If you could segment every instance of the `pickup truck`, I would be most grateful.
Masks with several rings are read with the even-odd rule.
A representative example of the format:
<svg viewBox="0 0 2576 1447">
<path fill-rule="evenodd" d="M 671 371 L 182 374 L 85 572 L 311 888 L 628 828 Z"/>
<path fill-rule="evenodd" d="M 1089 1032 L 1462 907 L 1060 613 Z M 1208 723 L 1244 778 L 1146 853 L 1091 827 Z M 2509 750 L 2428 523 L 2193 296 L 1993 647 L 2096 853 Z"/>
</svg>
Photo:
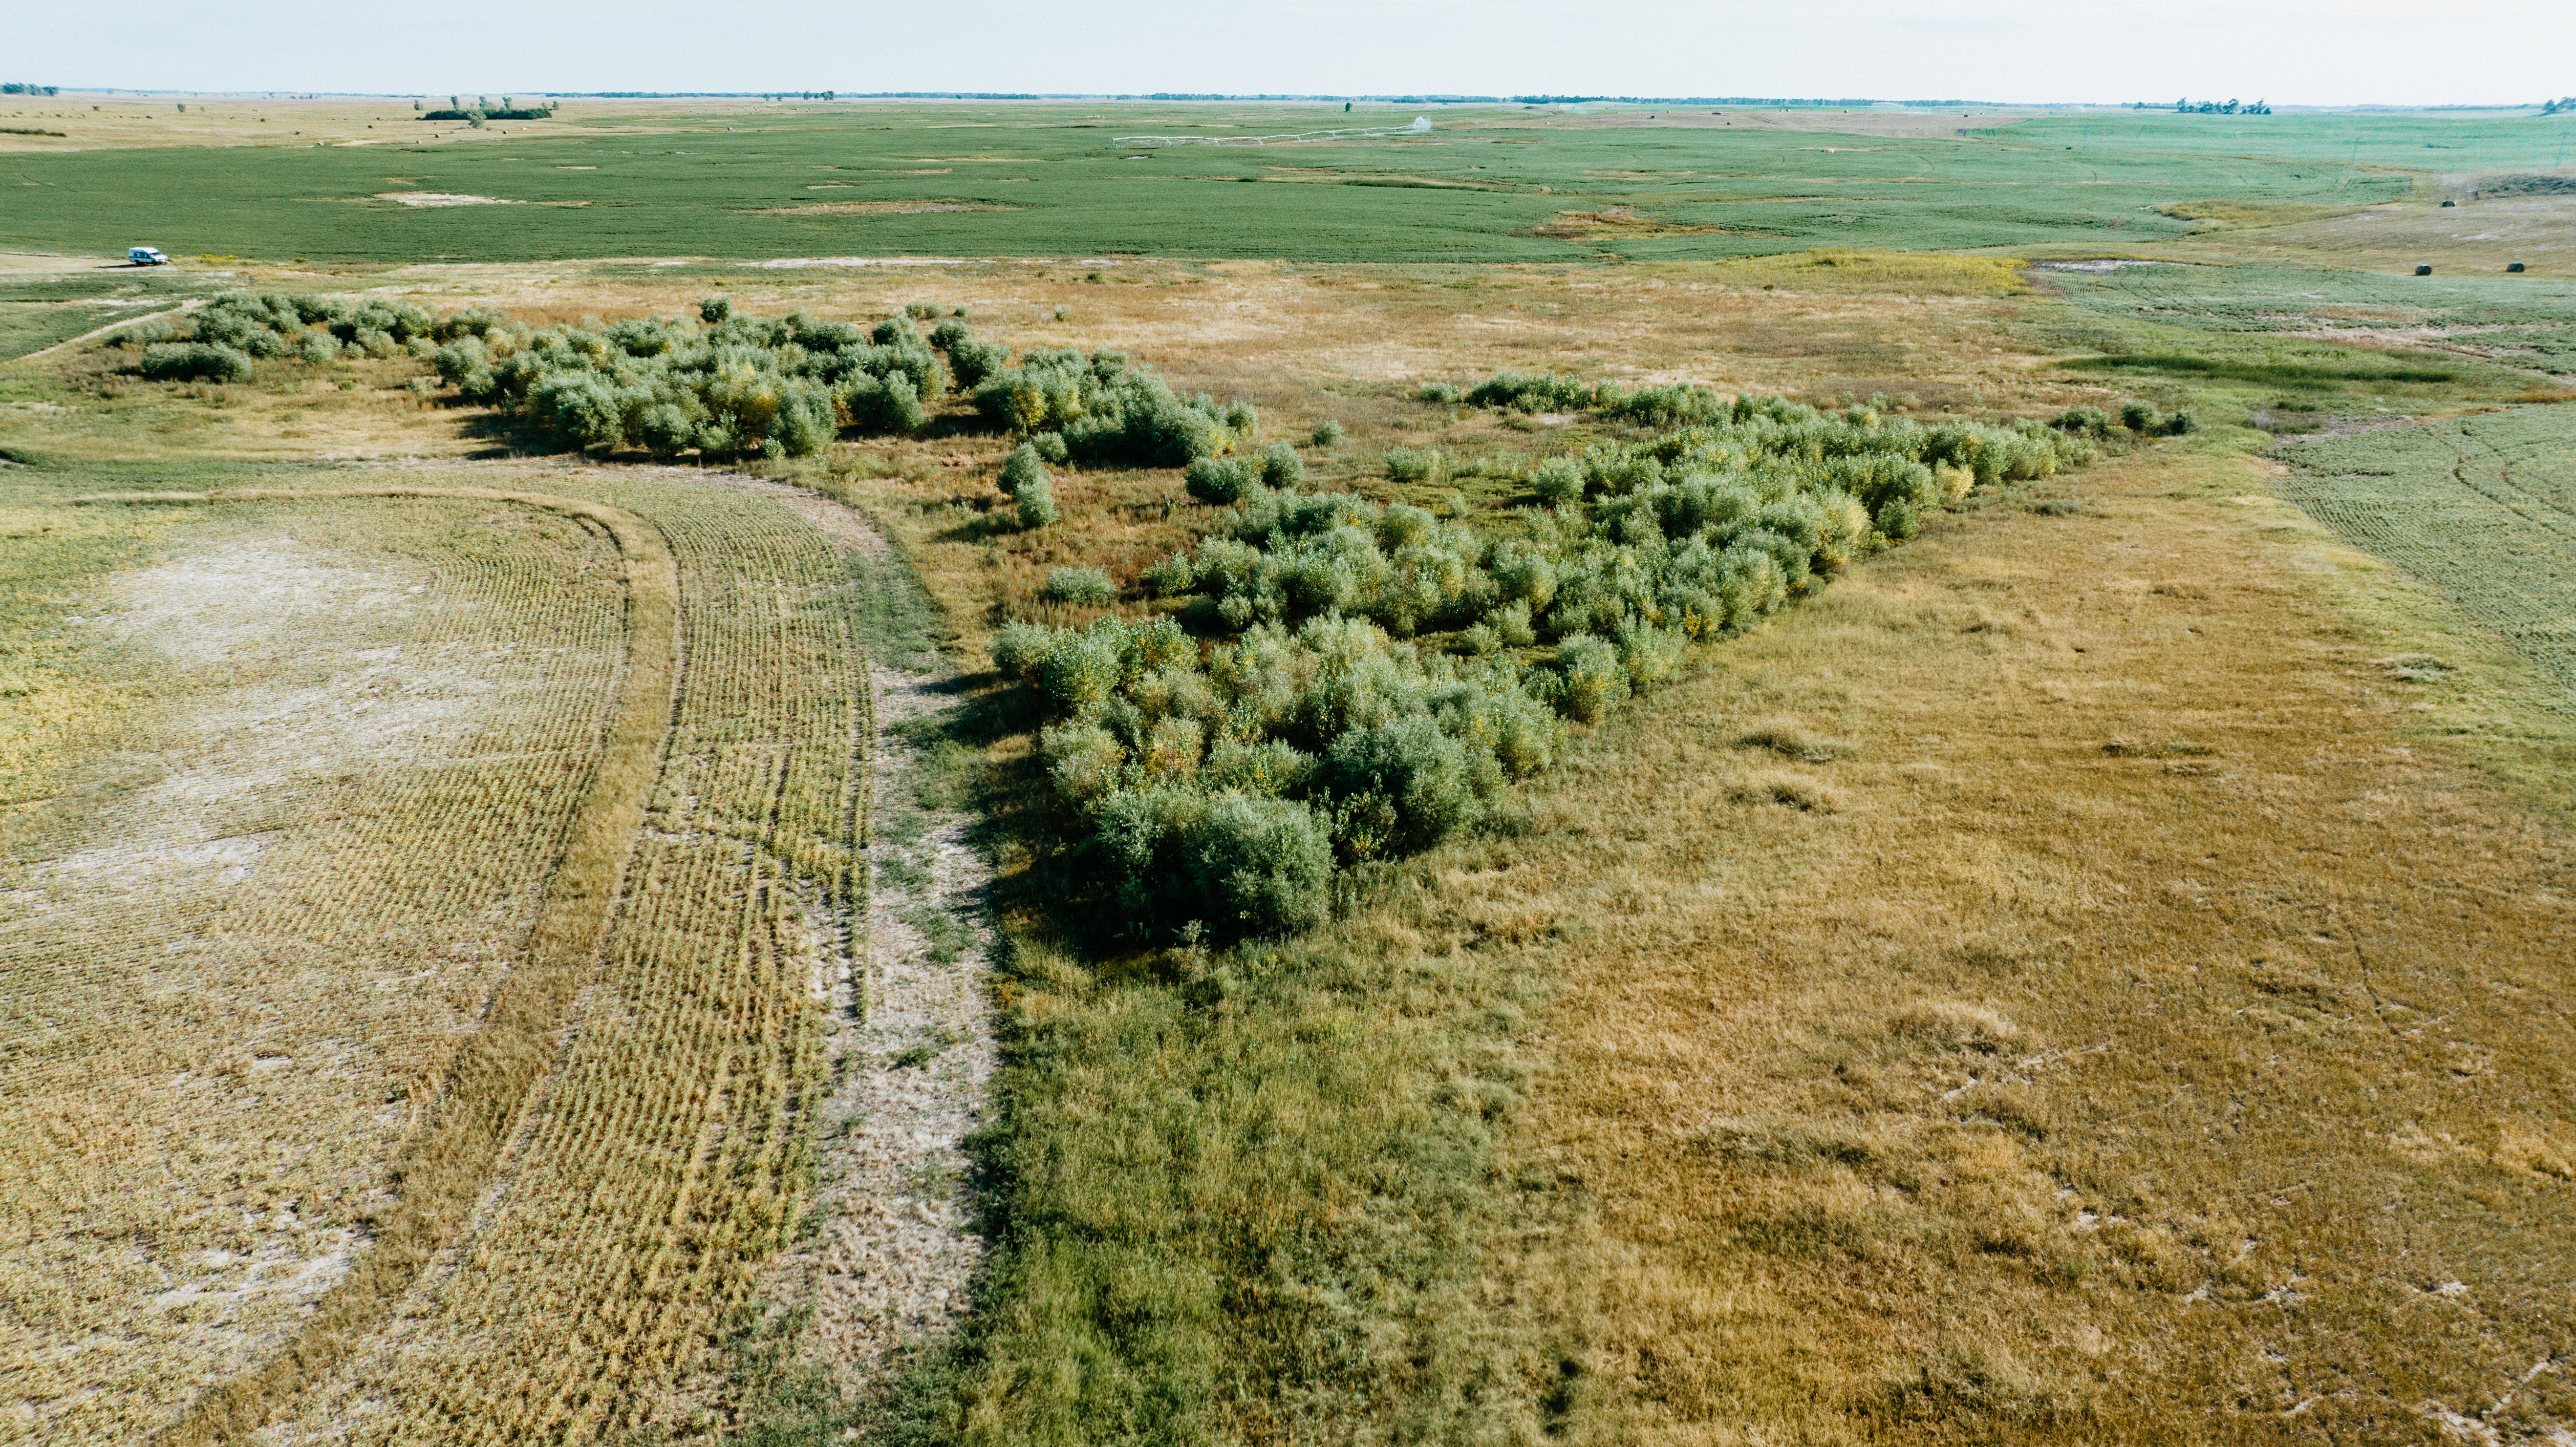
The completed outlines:
<svg viewBox="0 0 2576 1447">
<path fill-rule="evenodd" d="M 140 266 L 165 265 L 170 264 L 167 256 L 156 248 L 139 246 L 129 248 L 128 257 L 129 264 Z"/>
</svg>

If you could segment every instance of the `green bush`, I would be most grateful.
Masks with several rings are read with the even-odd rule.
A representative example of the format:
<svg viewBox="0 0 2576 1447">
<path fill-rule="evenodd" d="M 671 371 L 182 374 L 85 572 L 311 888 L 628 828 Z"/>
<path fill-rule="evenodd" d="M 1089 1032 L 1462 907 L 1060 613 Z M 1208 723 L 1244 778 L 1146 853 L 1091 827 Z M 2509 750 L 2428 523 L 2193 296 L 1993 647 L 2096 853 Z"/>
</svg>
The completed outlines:
<svg viewBox="0 0 2576 1447">
<path fill-rule="evenodd" d="M 1053 524 L 1059 516 L 1057 505 L 1052 497 L 1050 483 L 1043 476 L 1023 484 L 1015 495 L 1017 521 L 1023 530 L 1038 530 Z"/>
<path fill-rule="evenodd" d="M 140 365 L 141 374 L 154 380 L 203 380 L 234 382 L 247 380 L 252 374 L 252 360 L 241 351 L 219 342 L 156 343 L 147 347 Z"/>
<path fill-rule="evenodd" d="M 1244 461 L 1214 458 L 1201 458 L 1189 464 L 1184 473 L 1184 486 L 1189 495 L 1198 501 L 1220 506 L 1234 503 L 1259 482 L 1254 469 Z"/>
<path fill-rule="evenodd" d="M 1541 462 L 1531 476 L 1532 491 L 1543 501 L 1554 506 L 1580 500 L 1584 494 L 1585 484 L 1583 469 L 1575 459 L 1564 457 L 1551 457 Z"/>
<path fill-rule="evenodd" d="M 1015 366 L 994 368 L 974 386 L 972 395 L 977 414 L 989 428 L 1020 433 L 1059 432 L 1072 458 L 1104 464 L 1179 468 L 1201 458 L 1216 456 L 1258 424 L 1248 404 L 1222 406 L 1205 396 L 1182 400 L 1154 375 L 1129 366 L 1123 354 L 1032 350 Z"/>
<path fill-rule="evenodd" d="M 197 315 L 198 337 L 253 355 L 292 355 L 315 365 L 351 355 L 424 355 L 466 401 L 519 411 L 574 447 L 596 451 L 639 445 L 663 456 L 693 447 L 710 455 L 802 456 L 826 446 L 843 426 L 873 433 L 917 431 L 947 380 L 939 359 L 904 322 L 883 324 L 872 336 L 849 324 L 821 322 L 797 313 L 777 320 L 738 316 L 722 296 L 701 303 L 700 321 L 646 317 L 535 330 L 494 311 L 468 310 L 440 318 L 409 304 L 310 296 L 255 296 L 244 293 L 218 298 Z"/>
<path fill-rule="evenodd" d="M 1052 466 L 1061 466 L 1069 460 L 1069 449 L 1060 433 L 1044 432 L 1033 435 L 1028 440 L 1045 462 Z"/>
<path fill-rule="evenodd" d="M 1042 594 L 1050 601 L 1087 606 L 1106 606 L 1115 602 L 1118 592 L 1116 585 L 1107 573 L 1099 568 L 1075 566 L 1050 569 Z"/>
<path fill-rule="evenodd" d="M 1730 416 L 1732 405 L 1729 399 L 1709 389 L 1691 383 L 1647 388 L 1622 396 L 1604 386 L 1598 407 L 1604 414 L 1641 425 L 1666 428 L 1712 422 Z"/>
<path fill-rule="evenodd" d="M 2158 411 L 2151 404 L 2138 400 L 2129 400 L 2122 403 L 2119 409 L 2121 424 L 2136 433 L 2143 435 L 2155 430 L 2158 426 Z"/>
<path fill-rule="evenodd" d="M 1418 483 L 1428 481 L 1440 473 L 1442 458 L 1436 450 L 1400 449 L 1390 450 L 1385 456 L 1384 465 L 1390 479 L 1399 483 Z"/>
<path fill-rule="evenodd" d="M 1875 520 L 1878 530 L 1888 538 L 1900 541 L 1916 537 L 1921 529 L 1917 507 L 1909 500 L 1900 498 L 1891 500 L 1882 506 Z"/>
<path fill-rule="evenodd" d="M 1049 486 L 1051 480 L 1042 455 L 1033 442 L 1024 441 L 1007 455 L 999 473 L 998 484 L 1002 493 L 1017 497 L 1027 485 Z"/>
<path fill-rule="evenodd" d="M 1334 837 L 1339 854 L 1350 860 L 1396 857 L 1425 850 L 1477 815 L 1482 791 L 1491 789 L 1494 779 L 1479 779 L 1468 747 L 1427 715 L 1410 715 L 1382 725 L 1353 729 L 1336 739 L 1322 769 L 1322 789 L 1334 802 Z"/>
<path fill-rule="evenodd" d="M 1275 489 L 1293 489 L 1302 485 L 1305 475 L 1303 460 L 1289 443 L 1277 442 L 1266 448 L 1260 457 L 1261 479 L 1264 486 Z"/>
<path fill-rule="evenodd" d="M 2059 431 L 2097 436 L 2106 435 L 2112 423 L 2110 415 L 2101 409 L 2087 405 L 2078 405 L 2067 409 L 2052 423 Z"/>
<path fill-rule="evenodd" d="M 1310 436 L 1311 445 L 1318 447 L 1330 447 L 1338 445 L 1345 435 L 1343 425 L 1337 420 L 1327 419 L 1316 426 Z"/>
<path fill-rule="evenodd" d="M 2163 430 L 2167 435 L 2182 435 L 2190 433 L 2197 429 L 2196 417 L 2187 410 L 2178 409 L 2165 419 Z"/>
<path fill-rule="evenodd" d="M 1586 723 L 1597 722 L 1631 692 L 1630 675 L 1611 641 L 1584 633 L 1564 639 L 1559 648 L 1562 707 L 1569 716 Z"/>
<path fill-rule="evenodd" d="M 1189 903 L 1218 938 L 1290 935 L 1320 925 L 1329 913 L 1332 848 L 1327 829 L 1308 806 L 1291 800 L 1232 793 L 1219 796 L 1183 836 L 1187 875 L 1196 896 Z"/>
<path fill-rule="evenodd" d="M 1569 375 L 1500 373 L 1468 392 L 1465 400 L 1476 407 L 1508 408 L 1526 412 L 1587 410 L 1605 400 L 1605 388 Z"/>
<path fill-rule="evenodd" d="M 1453 384 L 1441 381 L 1428 381 L 1419 385 L 1414 392 L 1415 399 L 1436 404 L 1453 404 L 1459 401 L 1462 395 L 1461 389 Z"/>
</svg>

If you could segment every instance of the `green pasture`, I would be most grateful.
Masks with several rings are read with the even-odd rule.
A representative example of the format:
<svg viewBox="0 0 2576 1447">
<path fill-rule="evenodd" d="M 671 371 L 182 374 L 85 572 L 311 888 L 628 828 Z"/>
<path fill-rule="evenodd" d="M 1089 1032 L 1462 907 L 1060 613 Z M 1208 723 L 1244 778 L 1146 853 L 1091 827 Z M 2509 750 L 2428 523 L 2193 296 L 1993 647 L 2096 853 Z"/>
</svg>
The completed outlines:
<svg viewBox="0 0 2576 1447">
<path fill-rule="evenodd" d="M 170 270 L 143 271 L 118 269 L 95 275 L 0 276 L 0 361 L 21 357 L 121 319 L 163 309 L 209 289 L 204 280 Z"/>
<path fill-rule="evenodd" d="M 2293 446 L 2283 454 L 2297 465 L 2280 485 L 2285 494 L 2347 540 L 2404 568 L 2442 593 L 2478 623 L 2507 639 L 2563 686 L 2557 706 L 2576 712 L 2576 408 L 2537 406 L 2433 421 Z M 2451 666 L 2437 658 L 2413 661 L 2418 672 L 2440 672 Z"/>
<path fill-rule="evenodd" d="M 2411 277 L 2356 271 L 2254 266 L 2156 264 L 2123 266 L 2108 272 L 2045 271 L 2046 284 L 2078 307 L 2128 334 L 2143 322 L 2201 333 L 2231 333 L 2245 340 L 2298 332 L 2336 331 L 2407 348 L 2445 340 L 2473 345 L 2501 366 L 2560 375 L 2576 373 L 2576 280 L 2523 274 L 2482 277 Z M 2227 345 L 2205 336 L 2179 338 L 2180 348 L 2199 352 Z M 2386 369 L 2404 370 L 2405 359 L 2387 358 Z"/>
<path fill-rule="evenodd" d="M 402 145 L 97 150 L 0 158 L 0 247 L 112 255 L 140 242 L 171 251 L 357 264 L 633 256 L 787 257 L 864 255 L 1261 257 L 1324 262 L 1483 262 L 1724 257 L 1822 248 L 2136 247 L 2190 230 L 2154 207 L 2207 196 L 2353 205 L 2403 194 L 2411 181 L 2335 161 L 2031 141 L 2023 128 L 1950 139 L 1907 139 L 1748 129 L 1603 126 L 1498 109 L 1442 110 L 1428 135 L 1256 147 L 1118 146 L 1122 135 L 1251 135 L 1347 123 L 1339 110 L 1028 107 L 811 107 L 624 126 L 605 119 L 586 134 L 495 138 Z M 459 193 L 521 204 L 414 207 L 378 198 L 393 192 Z"/>
<path fill-rule="evenodd" d="M 2154 154 L 2212 159 L 2226 157 L 2400 168 L 2442 174 L 2557 168 L 2576 160 L 2576 114 L 2458 117 L 2409 112 L 2227 116 L 2150 111 L 2044 117 L 1988 133 L 2044 148 L 2073 148 L 2080 154 Z"/>
</svg>

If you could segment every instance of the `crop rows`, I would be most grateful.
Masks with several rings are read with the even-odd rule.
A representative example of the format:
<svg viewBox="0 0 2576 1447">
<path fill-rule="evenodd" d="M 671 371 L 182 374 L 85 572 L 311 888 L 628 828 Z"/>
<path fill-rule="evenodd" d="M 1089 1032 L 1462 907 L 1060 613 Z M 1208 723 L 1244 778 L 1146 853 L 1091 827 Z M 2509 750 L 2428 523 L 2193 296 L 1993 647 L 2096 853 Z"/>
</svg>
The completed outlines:
<svg viewBox="0 0 2576 1447">
<path fill-rule="evenodd" d="M 2305 444 L 2291 452 L 2300 466 L 2282 480 L 2283 492 L 2342 537 L 2424 579 L 2477 621 L 2506 638 L 2568 689 L 2561 706 L 2576 710 L 2576 420 L 2559 408 L 2530 407 Z"/>
<path fill-rule="evenodd" d="M 654 1425 L 673 1384 L 748 1296 L 757 1264 L 781 1242 L 804 1193 L 805 1116 L 821 1085 L 819 1002 L 854 882 L 857 782 L 868 709 L 834 551 L 781 506 L 765 501 L 589 473 L 597 494 L 653 517 L 680 565 L 685 666 L 662 763 L 596 976 L 574 1005 L 569 1039 L 518 1129 L 490 1202 L 401 1302 L 392 1322 L 335 1381 L 299 1404 L 294 1421 L 386 1443 L 583 1439 Z"/>
<path fill-rule="evenodd" d="M 104 805 L 26 837 L 0 883 L 0 1139 L 13 1143 L 0 1182 L 0 1291 L 16 1318 L 0 1349 L 0 1394 L 38 1414 L 0 1418 L 0 1440 L 125 1441 L 156 1424 L 203 1384 L 254 1362 L 340 1272 L 382 1193 L 399 1142 L 422 1123 L 460 1045 L 529 928 L 568 817 L 598 757 L 601 703 L 614 687 L 620 619 L 617 554 L 572 521 L 470 503 L 317 501 L 256 504 L 215 518 L 212 571 L 149 572 L 176 600 L 128 599 L 149 672 L 177 669 L 181 681 L 124 740 Z"/>
</svg>

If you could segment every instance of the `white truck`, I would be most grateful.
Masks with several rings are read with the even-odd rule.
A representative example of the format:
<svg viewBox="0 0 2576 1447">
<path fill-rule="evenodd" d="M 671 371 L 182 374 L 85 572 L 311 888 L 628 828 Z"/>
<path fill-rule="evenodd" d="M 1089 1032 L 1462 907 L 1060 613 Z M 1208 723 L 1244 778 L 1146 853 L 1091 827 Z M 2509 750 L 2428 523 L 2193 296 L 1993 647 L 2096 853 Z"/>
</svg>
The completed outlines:
<svg viewBox="0 0 2576 1447">
<path fill-rule="evenodd" d="M 129 264 L 139 266 L 170 265 L 168 257 L 158 249 L 144 246 L 129 247 L 128 258 Z"/>
</svg>

